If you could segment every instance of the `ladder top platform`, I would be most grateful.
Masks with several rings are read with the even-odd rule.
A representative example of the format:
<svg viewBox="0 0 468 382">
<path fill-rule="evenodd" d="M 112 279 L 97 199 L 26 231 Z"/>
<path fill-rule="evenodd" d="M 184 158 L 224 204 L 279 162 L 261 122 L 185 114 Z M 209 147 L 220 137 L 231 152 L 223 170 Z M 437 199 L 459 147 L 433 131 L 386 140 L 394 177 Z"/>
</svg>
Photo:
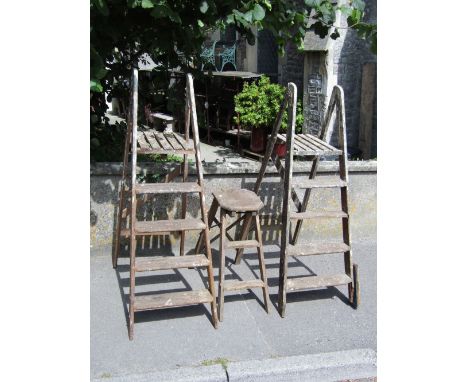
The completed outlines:
<svg viewBox="0 0 468 382">
<path fill-rule="evenodd" d="M 137 153 L 142 154 L 194 154 L 195 152 L 192 140 L 185 140 L 183 136 L 174 132 L 163 133 L 153 129 L 147 129 L 145 130 L 138 131 L 137 146 Z"/>
<path fill-rule="evenodd" d="M 311 134 L 295 134 L 294 145 L 294 155 L 307 156 L 330 155 L 340 155 L 342 151 L 334 147 L 323 141 Z M 277 139 L 282 143 L 286 143 L 286 134 L 278 134 Z"/>
</svg>

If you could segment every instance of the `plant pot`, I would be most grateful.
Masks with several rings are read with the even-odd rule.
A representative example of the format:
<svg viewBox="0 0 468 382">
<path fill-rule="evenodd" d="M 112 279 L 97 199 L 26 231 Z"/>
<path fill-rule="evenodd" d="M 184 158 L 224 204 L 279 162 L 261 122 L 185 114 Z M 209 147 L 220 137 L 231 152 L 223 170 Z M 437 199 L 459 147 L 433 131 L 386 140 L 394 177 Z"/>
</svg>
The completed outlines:
<svg viewBox="0 0 468 382">
<path fill-rule="evenodd" d="M 284 158 L 286 155 L 286 143 L 284 142 L 282 143 L 275 143 L 274 148 L 274 153 L 280 158 Z"/>
<path fill-rule="evenodd" d="M 250 145 L 250 150 L 257 153 L 262 152 L 265 150 L 266 146 L 267 136 L 267 132 L 265 128 L 263 127 L 255 127 L 257 128 L 252 128 L 251 134 Z"/>
</svg>

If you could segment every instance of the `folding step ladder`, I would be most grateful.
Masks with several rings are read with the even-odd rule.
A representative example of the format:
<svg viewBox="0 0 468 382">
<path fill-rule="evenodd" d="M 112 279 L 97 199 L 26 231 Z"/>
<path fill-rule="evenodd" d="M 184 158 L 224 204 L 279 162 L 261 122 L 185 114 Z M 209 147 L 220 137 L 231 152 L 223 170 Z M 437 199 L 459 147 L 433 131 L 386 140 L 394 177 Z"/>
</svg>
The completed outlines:
<svg viewBox="0 0 468 382">
<path fill-rule="evenodd" d="M 131 101 L 125 145 L 116 234 L 116 244 L 113 254 L 113 266 L 116 267 L 119 255 L 121 237 L 130 238 L 130 271 L 129 338 L 133 340 L 134 312 L 182 306 L 210 303 L 213 324 L 216 329 L 218 321 L 213 273 L 211 248 L 209 244 L 209 229 L 207 219 L 197 118 L 192 75 L 187 73 L 185 116 L 185 132 L 183 136 L 175 132 L 163 133 L 148 129 L 137 132 L 138 98 L 138 70 L 133 68 L 131 86 Z M 194 267 L 207 268 L 208 278 L 208 289 L 149 295 L 135 295 L 135 280 L 136 272 L 148 272 L 152 271 Z M 182 219 L 146 221 L 138 221 L 136 215 L 138 196 L 145 198 L 148 194 L 182 194 Z M 164 183 L 136 183 L 137 154 L 181 154 L 184 158 L 183 164 L 167 175 Z M 137 237 L 166 235 L 171 232 L 181 232 L 180 256 L 166 256 L 136 257 Z M 206 254 L 184 255 L 185 231 L 202 231 L 206 244 Z M 186 218 L 188 193 L 198 193 L 200 201 L 201 219 Z M 197 182 L 188 182 L 188 156 L 195 154 Z M 177 183 L 168 183 L 181 174 L 183 182 Z M 191 125 L 193 140 L 189 138 Z M 127 161 L 131 154 L 131 166 Z M 128 185 L 130 176 L 132 182 Z"/>
<path fill-rule="evenodd" d="M 343 91 L 340 86 L 334 86 L 319 137 L 308 134 L 295 134 L 295 129 L 297 90 L 295 84 L 289 82 L 287 99 L 288 113 L 288 128 L 287 135 L 278 133 L 282 115 L 285 109 L 284 101 L 269 139 L 261 169 L 254 192 L 258 193 L 270 157 L 278 171 L 284 186 L 282 212 L 280 252 L 279 309 L 281 316 L 285 316 L 286 298 L 286 292 L 332 286 L 347 285 L 349 301 L 354 308 L 358 308 L 360 296 L 357 265 L 352 263 L 351 240 L 349 226 L 347 150 L 344 100 Z M 289 257 L 335 254 L 344 253 L 344 273 L 332 275 L 291 278 L 287 277 Z M 319 243 L 297 244 L 303 221 L 307 219 L 326 219 L 337 218 L 342 220 L 342 243 Z M 311 190 L 320 188 L 339 188 L 341 195 L 341 211 L 307 211 L 307 207 L 311 194 Z M 316 178 L 320 157 L 334 155 L 339 157 L 339 178 L 333 179 Z M 292 171 L 294 155 L 312 157 L 312 163 L 309 180 L 294 183 Z M 334 109 L 338 125 L 339 147 L 335 148 L 329 144 L 332 133 L 330 126 Z M 284 168 L 280 158 L 273 153 L 273 145 L 277 141 L 286 143 L 287 151 Z M 250 222 L 246 220 L 242 229 L 241 240 L 245 239 L 250 229 Z M 304 199 L 300 200 L 295 188 L 305 189 Z M 236 264 L 240 261 L 243 251 L 239 248 L 236 259 Z M 290 211 L 290 202 L 291 198 L 298 211 Z M 290 228 L 294 222 L 295 228 L 292 237 Z"/>
</svg>

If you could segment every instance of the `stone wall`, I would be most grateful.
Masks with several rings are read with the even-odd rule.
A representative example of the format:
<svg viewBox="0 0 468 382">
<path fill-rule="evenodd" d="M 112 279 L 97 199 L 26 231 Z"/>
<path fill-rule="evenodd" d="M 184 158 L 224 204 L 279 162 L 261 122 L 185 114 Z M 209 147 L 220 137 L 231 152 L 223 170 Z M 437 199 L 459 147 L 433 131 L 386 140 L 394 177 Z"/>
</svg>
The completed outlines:
<svg viewBox="0 0 468 382">
<path fill-rule="evenodd" d="M 345 95 L 346 121 L 348 132 L 348 144 L 350 152 L 358 147 L 359 137 L 360 112 L 361 90 L 361 84 L 362 64 L 370 62 L 377 62 L 377 57 L 371 53 L 366 42 L 358 37 L 354 30 L 345 30 L 340 38 L 336 41 L 334 49 L 334 64 L 333 71 L 338 77 L 338 84 L 343 87 Z M 376 0 L 365 0 L 366 6 L 366 15 L 363 21 L 372 22 L 376 22 L 377 16 L 377 9 Z M 377 153 L 376 144 L 377 129 L 376 112 L 375 113 L 373 131 L 373 152 L 372 157 L 375 157 Z M 346 26 L 346 21 L 343 17 L 342 26 Z M 374 107 L 375 112 L 377 107 Z"/>
<path fill-rule="evenodd" d="M 118 202 L 118 186 L 120 178 L 121 164 L 105 164 L 92 165 L 90 187 L 90 242 L 93 249 L 108 248 L 113 245 L 115 239 L 114 235 Z M 360 240 L 376 235 L 376 179 L 377 165 L 375 161 L 350 162 L 349 168 L 350 182 L 349 206 L 352 217 L 351 230 L 354 240 Z M 204 163 L 204 171 L 206 200 L 208 207 L 212 201 L 212 192 L 230 188 L 240 188 L 253 189 L 256 180 L 259 164 L 231 163 L 225 165 L 217 163 Z M 279 220 L 281 215 L 282 185 L 274 167 L 270 166 L 260 190 L 260 196 L 265 206 L 261 213 L 273 215 L 262 219 L 263 240 L 267 244 L 279 243 Z M 138 220 L 146 220 L 175 218 L 180 216 L 181 206 L 181 198 L 173 195 L 159 195 L 155 203 L 146 203 L 138 209 Z M 307 221 L 304 225 L 303 240 L 340 239 L 341 227 L 337 219 L 323 219 L 317 222 Z M 328 209 L 335 210 L 339 207 L 339 191 L 323 189 L 314 192 L 311 199 L 310 208 Z M 294 168 L 294 178 L 306 178 L 311 164 L 296 161 Z M 189 195 L 188 216 L 199 217 L 200 208 L 197 195 Z M 338 171 L 337 162 L 323 162 L 319 168 L 319 176 L 327 176 Z M 156 244 L 151 241 L 152 246 L 173 245 L 178 239 L 178 234 L 162 236 Z M 197 236 L 195 231 L 187 234 L 187 248 L 192 247 Z M 167 169 L 142 167 L 140 171 L 148 174 L 157 173 Z M 299 197 L 302 198 L 303 190 L 298 190 Z M 191 175 L 189 181 L 195 181 L 195 176 Z M 190 173 L 194 173 L 193 164 Z"/>
</svg>

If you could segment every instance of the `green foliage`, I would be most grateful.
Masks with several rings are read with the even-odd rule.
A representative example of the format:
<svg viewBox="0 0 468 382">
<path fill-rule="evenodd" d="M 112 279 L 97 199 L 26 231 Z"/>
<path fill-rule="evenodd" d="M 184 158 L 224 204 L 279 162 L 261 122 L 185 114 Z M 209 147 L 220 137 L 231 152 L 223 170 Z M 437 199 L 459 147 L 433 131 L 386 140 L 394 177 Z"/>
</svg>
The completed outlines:
<svg viewBox="0 0 468 382">
<path fill-rule="evenodd" d="M 320 36 L 325 36 L 333 25 L 338 9 L 345 14 L 349 26 L 357 31 L 359 36 L 369 41 L 374 52 L 376 51 L 377 31 L 375 25 L 362 22 L 365 13 L 363 0 L 348 0 L 342 6 L 333 0 L 306 0 L 299 2 L 292 0 L 90 0 L 90 106 L 92 138 L 96 138 L 101 148 L 113 136 L 114 132 L 104 132 L 102 128 L 110 128 L 104 116 L 107 109 L 105 96 L 108 101 L 114 97 L 126 100 L 128 96 L 129 77 L 132 66 L 136 66 L 144 53 L 149 54 L 158 67 L 152 71 L 163 83 L 167 80 L 167 70 L 179 66 L 185 71 L 195 71 L 187 62 L 199 63 L 202 46 L 208 34 L 214 30 L 233 26 L 252 45 L 255 41 L 255 36 L 252 31 L 254 26 L 258 30 L 269 29 L 275 37 L 280 54 L 284 54 L 286 43 L 293 43 L 301 49 L 311 10 L 315 11 L 314 21 L 310 29 Z M 269 122 L 262 120 L 268 117 L 260 115 L 253 126 Z M 335 28 L 331 38 L 339 38 L 339 31 Z M 271 110 L 275 107 L 265 101 L 264 108 Z"/>
<path fill-rule="evenodd" d="M 253 128 L 264 127 L 268 129 L 272 128 L 287 90 L 285 87 L 278 84 L 271 83 L 269 78 L 265 76 L 261 76 L 259 80 L 251 83 L 245 83 L 242 91 L 234 97 L 235 105 L 235 110 L 239 115 L 234 117 L 234 122 L 240 124 L 245 128 Z M 298 101 L 296 112 L 296 132 L 302 131 L 303 120 L 302 103 Z M 287 112 L 284 112 L 281 123 L 280 131 L 285 132 L 287 129 Z"/>
</svg>

